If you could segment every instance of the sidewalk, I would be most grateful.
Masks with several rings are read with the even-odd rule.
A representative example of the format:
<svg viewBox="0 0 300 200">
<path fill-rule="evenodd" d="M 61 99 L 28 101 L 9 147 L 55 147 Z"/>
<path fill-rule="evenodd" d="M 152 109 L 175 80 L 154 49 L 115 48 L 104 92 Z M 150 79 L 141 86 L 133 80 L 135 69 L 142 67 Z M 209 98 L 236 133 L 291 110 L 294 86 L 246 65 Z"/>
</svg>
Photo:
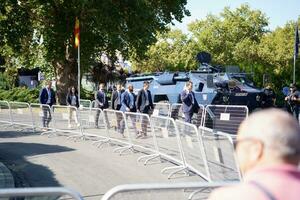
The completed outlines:
<svg viewBox="0 0 300 200">
<path fill-rule="evenodd" d="M 4 164 L 0 162 L 0 189 L 3 188 L 14 188 L 14 180 L 13 176 L 10 171 Z"/>
</svg>

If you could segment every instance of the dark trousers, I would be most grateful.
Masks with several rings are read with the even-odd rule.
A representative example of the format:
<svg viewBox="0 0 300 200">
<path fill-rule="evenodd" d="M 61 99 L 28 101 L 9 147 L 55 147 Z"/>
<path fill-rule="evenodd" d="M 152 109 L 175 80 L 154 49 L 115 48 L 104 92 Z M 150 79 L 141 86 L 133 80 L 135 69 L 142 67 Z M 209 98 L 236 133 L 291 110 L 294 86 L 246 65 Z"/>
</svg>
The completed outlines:
<svg viewBox="0 0 300 200">
<path fill-rule="evenodd" d="M 293 115 L 297 120 L 298 122 L 299 120 L 299 107 L 297 106 L 296 105 L 293 109 Z"/>
<path fill-rule="evenodd" d="M 149 122 L 148 118 L 144 116 L 142 116 L 141 123 L 142 133 L 145 137 L 147 134 L 147 130 Z M 150 109 L 148 105 L 147 108 L 146 106 L 142 112 L 144 114 L 149 114 Z"/>
<path fill-rule="evenodd" d="M 101 111 L 97 109 L 96 111 L 95 120 L 95 125 L 97 129 L 98 126 L 99 116 Z M 102 110 L 102 109 L 101 108 L 101 110 Z"/>
<path fill-rule="evenodd" d="M 299 120 L 299 106 L 292 105 L 294 106 L 287 104 L 286 107 L 287 111 L 293 115 L 297 120 L 298 122 Z"/>
<path fill-rule="evenodd" d="M 49 127 L 49 124 L 52 118 L 50 108 L 47 106 L 42 106 L 43 115 L 42 120 L 43 123 L 43 127 Z"/>
<path fill-rule="evenodd" d="M 191 123 L 192 118 L 193 114 L 193 112 L 184 112 L 185 120 L 185 122 Z"/>
</svg>

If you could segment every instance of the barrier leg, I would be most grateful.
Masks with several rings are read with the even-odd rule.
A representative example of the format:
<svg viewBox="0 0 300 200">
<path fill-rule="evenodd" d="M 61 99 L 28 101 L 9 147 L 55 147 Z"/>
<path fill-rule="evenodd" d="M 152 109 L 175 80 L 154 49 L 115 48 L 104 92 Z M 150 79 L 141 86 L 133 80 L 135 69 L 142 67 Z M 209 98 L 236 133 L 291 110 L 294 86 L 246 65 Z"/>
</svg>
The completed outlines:
<svg viewBox="0 0 300 200">
<path fill-rule="evenodd" d="M 124 154 L 122 153 L 129 150 L 133 152 L 134 150 L 133 146 L 131 145 L 127 145 L 129 146 L 121 147 L 117 148 L 113 150 L 113 152 L 118 153 L 121 155 Z"/>
<path fill-rule="evenodd" d="M 172 172 L 168 175 L 168 179 L 169 179 L 174 175 L 182 171 L 188 176 L 189 175 L 188 170 L 189 169 L 185 166 L 180 165 L 182 166 L 178 166 L 168 167 L 164 168 L 161 172 L 162 174 L 167 173 L 165 172 L 172 170 L 176 170 Z"/>
<path fill-rule="evenodd" d="M 152 154 L 150 155 L 146 155 L 139 157 L 137 161 L 139 162 L 144 160 L 145 158 L 144 165 L 147 165 L 148 162 L 157 158 L 161 158 L 160 155 L 161 154 Z"/>
<path fill-rule="evenodd" d="M 70 135 L 72 136 L 68 136 L 67 139 L 68 140 L 73 139 L 74 141 L 75 142 L 81 139 L 81 140 L 85 141 L 83 140 L 87 140 L 86 139 L 84 135 Z"/>
<path fill-rule="evenodd" d="M 199 193 L 200 193 L 207 189 L 208 188 L 202 188 L 204 189 L 197 190 L 193 192 L 189 195 L 188 200 L 192 200 L 196 194 L 197 195 Z"/>
<path fill-rule="evenodd" d="M 50 138 L 51 137 L 58 136 L 56 132 L 56 130 L 51 130 L 47 129 L 49 130 L 43 132 L 40 134 L 41 136 L 46 135 Z"/>
<path fill-rule="evenodd" d="M 105 144 L 110 144 L 111 143 L 111 139 L 109 138 L 105 138 L 107 139 L 98 140 L 93 142 L 92 145 L 96 145 L 98 149 L 99 148 L 101 147 Z"/>
</svg>

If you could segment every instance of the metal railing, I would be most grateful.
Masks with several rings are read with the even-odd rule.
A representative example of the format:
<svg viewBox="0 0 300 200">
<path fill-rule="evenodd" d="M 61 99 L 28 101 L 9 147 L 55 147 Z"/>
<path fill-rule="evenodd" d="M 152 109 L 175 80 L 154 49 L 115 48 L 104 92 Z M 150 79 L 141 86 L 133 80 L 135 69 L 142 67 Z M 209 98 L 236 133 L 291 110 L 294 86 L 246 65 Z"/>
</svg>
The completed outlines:
<svg viewBox="0 0 300 200">
<path fill-rule="evenodd" d="M 64 188 L 56 187 L 42 187 L 40 188 L 18 188 L 4 189 L 0 189 L 0 198 L 9 198 L 23 197 L 21 198 L 28 197 L 52 197 L 56 197 L 55 199 L 59 199 L 58 197 L 71 197 L 71 199 L 78 200 L 83 200 L 83 197 L 77 192 L 76 191 Z"/>
<path fill-rule="evenodd" d="M 215 132 L 219 131 L 229 133 L 235 135 L 241 122 L 246 118 L 248 117 L 248 113 L 249 113 L 247 106 L 243 106 L 223 105 L 207 105 L 205 109 L 204 119 L 203 122 L 203 126 L 206 127 L 213 129 Z"/>
<path fill-rule="evenodd" d="M 81 108 L 91 108 L 92 106 L 92 101 L 91 100 L 81 99 L 80 98 L 79 104 Z"/>
<path fill-rule="evenodd" d="M 41 129 L 43 134 L 49 134 L 49 136 L 61 134 L 73 138 L 92 139 L 94 144 L 99 147 L 105 144 L 114 143 L 120 145 L 113 151 L 121 154 L 129 150 L 136 150 L 141 151 L 147 155 L 138 158 L 138 161 L 142 162 L 146 165 L 151 161 L 161 161 L 161 159 L 165 159 L 176 165 L 162 169 L 162 173 L 166 173 L 169 179 L 183 171 L 185 175 L 190 175 L 191 171 L 209 181 L 226 181 L 239 180 L 241 177 L 235 158 L 232 141 L 232 135 L 201 126 L 186 123 L 181 120 L 176 121 L 170 117 L 143 114 L 141 113 L 124 112 L 108 109 L 102 110 L 98 108 L 79 108 L 68 106 L 61 106 L 55 105 L 51 107 L 47 105 L 0 101 L 0 122 L 10 125 L 19 125 L 35 129 Z M 216 116 L 220 117 L 222 113 L 229 114 L 229 121 L 231 118 L 231 113 L 238 114 L 235 108 L 243 108 L 243 115 L 239 115 L 239 120 L 242 120 L 242 116 L 246 117 L 248 113 L 243 107 L 232 107 L 225 106 L 225 111 L 223 106 L 209 106 L 205 111 L 205 115 Z M 205 125 L 204 107 L 200 106 L 198 118 Z M 180 103 L 175 105 L 180 108 Z M 222 117 L 228 119 L 228 115 Z M 236 112 L 228 112 L 233 110 Z"/>
<path fill-rule="evenodd" d="M 163 116 L 168 117 L 170 116 L 171 106 L 169 103 L 154 103 L 154 108 L 151 114 L 151 115 L 158 116 Z"/>
<path fill-rule="evenodd" d="M 102 200 L 130 200 L 134 199 L 153 200 L 162 200 L 166 199 L 179 200 L 206 199 L 207 199 L 212 191 L 217 188 L 224 186 L 228 186 L 236 184 L 236 182 L 220 182 L 212 183 L 186 182 L 184 183 L 162 183 L 140 184 L 134 184 L 120 185 L 115 187 L 111 189 L 107 192 L 105 194 L 102 198 Z"/>
</svg>

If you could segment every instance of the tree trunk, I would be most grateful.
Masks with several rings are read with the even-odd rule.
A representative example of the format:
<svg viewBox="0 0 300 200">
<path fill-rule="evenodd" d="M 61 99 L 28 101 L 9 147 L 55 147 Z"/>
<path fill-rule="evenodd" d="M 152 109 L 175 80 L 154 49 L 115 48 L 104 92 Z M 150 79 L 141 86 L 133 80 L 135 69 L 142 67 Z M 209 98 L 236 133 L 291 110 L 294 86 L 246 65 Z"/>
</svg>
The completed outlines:
<svg viewBox="0 0 300 200">
<path fill-rule="evenodd" d="M 77 64 L 75 60 L 76 59 L 70 59 L 62 61 L 57 61 L 54 63 L 56 77 L 57 97 L 57 102 L 61 105 L 65 105 L 66 103 L 66 97 L 68 90 L 73 85 L 76 89 L 77 87 Z"/>
</svg>

